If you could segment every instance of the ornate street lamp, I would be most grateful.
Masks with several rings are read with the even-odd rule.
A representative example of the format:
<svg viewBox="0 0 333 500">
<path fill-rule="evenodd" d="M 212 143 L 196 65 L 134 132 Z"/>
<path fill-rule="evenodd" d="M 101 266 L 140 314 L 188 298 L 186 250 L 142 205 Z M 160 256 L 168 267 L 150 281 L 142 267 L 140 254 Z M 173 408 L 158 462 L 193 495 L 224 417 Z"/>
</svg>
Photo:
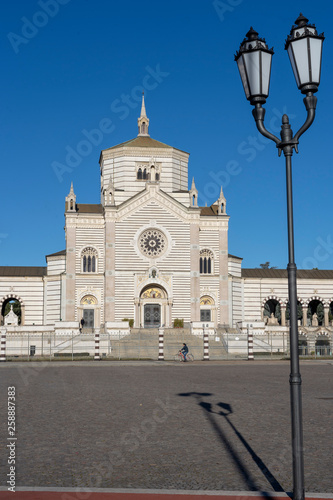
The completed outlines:
<svg viewBox="0 0 333 500">
<path fill-rule="evenodd" d="M 315 117 L 317 99 L 313 94 L 317 92 L 320 81 L 322 46 L 324 38 L 323 34 L 318 35 L 315 26 L 308 24 L 308 20 L 301 13 L 287 38 L 285 47 L 288 52 L 298 88 L 307 96 L 303 99 L 307 112 L 307 118 L 302 126 L 294 136 L 289 123 L 288 115 L 284 114 L 282 118 L 281 134 L 281 140 L 264 127 L 265 110 L 262 106 L 266 101 L 269 91 L 271 61 L 273 50 L 269 49 L 264 39 L 259 38 L 257 33 L 251 28 L 235 56 L 238 66 L 246 97 L 254 107 L 252 112 L 258 129 L 261 134 L 275 142 L 280 156 L 283 150 L 286 161 L 287 211 L 288 225 L 288 252 L 289 256 L 288 271 L 288 286 L 290 310 L 290 387 L 293 465 L 293 500 L 304 500 L 304 474 L 301 388 L 301 377 L 299 367 L 298 338 L 296 268 L 294 256 L 294 241 L 291 158 L 294 150 L 298 153 L 298 145 L 300 136 L 310 127 Z"/>
<path fill-rule="evenodd" d="M 298 87 L 304 95 L 310 92 L 317 92 L 320 81 L 321 64 L 322 46 L 324 38 L 323 34 L 319 35 L 314 25 L 309 25 L 308 20 L 301 13 L 296 22 L 296 26 L 292 27 L 291 32 L 287 39 L 285 47 L 288 53 L 296 81 Z"/>
<path fill-rule="evenodd" d="M 241 45 L 239 52 L 235 55 L 241 77 L 246 97 L 254 105 L 260 103 L 264 104 L 268 96 L 270 79 L 271 63 L 273 53 L 273 49 L 269 49 L 264 39 L 258 38 L 258 33 L 251 27 Z"/>
</svg>

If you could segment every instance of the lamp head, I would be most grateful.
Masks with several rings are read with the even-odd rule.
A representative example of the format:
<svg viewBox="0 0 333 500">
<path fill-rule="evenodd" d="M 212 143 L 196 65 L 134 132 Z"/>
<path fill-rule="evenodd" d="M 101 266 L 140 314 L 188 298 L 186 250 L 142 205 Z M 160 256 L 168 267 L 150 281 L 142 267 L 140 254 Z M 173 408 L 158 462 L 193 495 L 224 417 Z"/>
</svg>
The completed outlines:
<svg viewBox="0 0 333 500">
<path fill-rule="evenodd" d="M 265 103 L 269 93 L 270 74 L 273 49 L 269 49 L 264 38 L 259 38 L 257 32 L 251 27 L 240 46 L 239 50 L 235 56 L 235 61 L 237 62 L 246 97 L 254 106 L 257 103 Z"/>
<path fill-rule="evenodd" d="M 312 93 L 317 92 L 320 81 L 322 50 L 322 46 L 324 38 L 323 33 L 318 35 L 315 25 L 309 23 L 307 18 L 300 14 L 292 27 L 285 44 L 285 48 L 288 52 L 297 85 L 303 94 Z"/>
</svg>

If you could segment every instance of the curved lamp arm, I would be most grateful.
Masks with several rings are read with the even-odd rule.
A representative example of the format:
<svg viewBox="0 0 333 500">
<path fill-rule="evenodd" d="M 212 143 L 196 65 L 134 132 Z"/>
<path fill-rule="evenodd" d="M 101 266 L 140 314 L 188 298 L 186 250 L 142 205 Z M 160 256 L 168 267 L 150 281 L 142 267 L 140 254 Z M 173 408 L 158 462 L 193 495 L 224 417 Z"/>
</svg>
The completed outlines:
<svg viewBox="0 0 333 500">
<path fill-rule="evenodd" d="M 261 103 L 256 103 L 252 113 L 256 122 L 256 125 L 260 133 L 264 136 L 273 141 L 278 145 L 280 143 L 280 139 L 278 139 L 275 135 L 271 133 L 265 128 L 264 123 L 264 119 L 266 110 L 262 107 Z"/>
<path fill-rule="evenodd" d="M 304 103 L 307 111 L 307 118 L 304 124 L 303 125 L 295 135 L 294 138 L 297 142 L 301 135 L 310 127 L 314 120 L 317 101 L 317 97 L 315 96 L 311 93 L 309 93 L 303 100 Z"/>
<path fill-rule="evenodd" d="M 266 129 L 264 125 L 264 119 L 266 110 L 263 108 L 261 103 L 256 103 L 252 113 L 256 122 L 256 126 L 261 134 L 274 142 L 279 150 L 279 157 L 282 151 L 287 152 L 287 151 L 291 152 L 293 147 L 298 154 L 298 141 L 302 134 L 310 127 L 314 120 L 317 101 L 317 99 L 311 92 L 303 99 L 307 112 L 307 117 L 305 122 L 296 134 L 292 138 L 292 132 L 289 125 L 289 121 L 287 115 L 284 115 L 282 122 L 281 139 L 280 139 Z"/>
</svg>

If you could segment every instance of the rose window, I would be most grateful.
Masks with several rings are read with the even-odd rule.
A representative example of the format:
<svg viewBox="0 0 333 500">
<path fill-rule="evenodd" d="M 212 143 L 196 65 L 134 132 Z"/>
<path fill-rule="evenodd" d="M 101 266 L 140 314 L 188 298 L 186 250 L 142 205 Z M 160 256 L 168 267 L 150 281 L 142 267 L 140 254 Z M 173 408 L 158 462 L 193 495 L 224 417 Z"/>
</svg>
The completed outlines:
<svg viewBox="0 0 333 500">
<path fill-rule="evenodd" d="M 141 235 L 139 239 L 139 247 L 142 253 L 150 258 L 154 258 L 164 253 L 166 249 L 166 239 L 164 234 L 160 231 L 156 229 L 151 229 L 144 231 Z"/>
</svg>

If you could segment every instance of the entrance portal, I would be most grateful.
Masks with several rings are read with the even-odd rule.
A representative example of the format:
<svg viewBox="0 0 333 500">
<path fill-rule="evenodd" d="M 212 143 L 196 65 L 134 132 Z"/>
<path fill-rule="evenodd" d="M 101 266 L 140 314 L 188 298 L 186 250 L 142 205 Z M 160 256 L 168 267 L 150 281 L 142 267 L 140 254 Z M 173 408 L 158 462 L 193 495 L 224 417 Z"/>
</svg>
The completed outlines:
<svg viewBox="0 0 333 500">
<path fill-rule="evenodd" d="M 92 309 L 84 309 L 83 311 L 84 327 L 87 328 L 94 328 L 94 310 Z"/>
<path fill-rule="evenodd" d="M 161 323 L 161 306 L 158 304 L 145 304 L 144 307 L 144 328 L 156 328 L 160 327 Z"/>
</svg>

